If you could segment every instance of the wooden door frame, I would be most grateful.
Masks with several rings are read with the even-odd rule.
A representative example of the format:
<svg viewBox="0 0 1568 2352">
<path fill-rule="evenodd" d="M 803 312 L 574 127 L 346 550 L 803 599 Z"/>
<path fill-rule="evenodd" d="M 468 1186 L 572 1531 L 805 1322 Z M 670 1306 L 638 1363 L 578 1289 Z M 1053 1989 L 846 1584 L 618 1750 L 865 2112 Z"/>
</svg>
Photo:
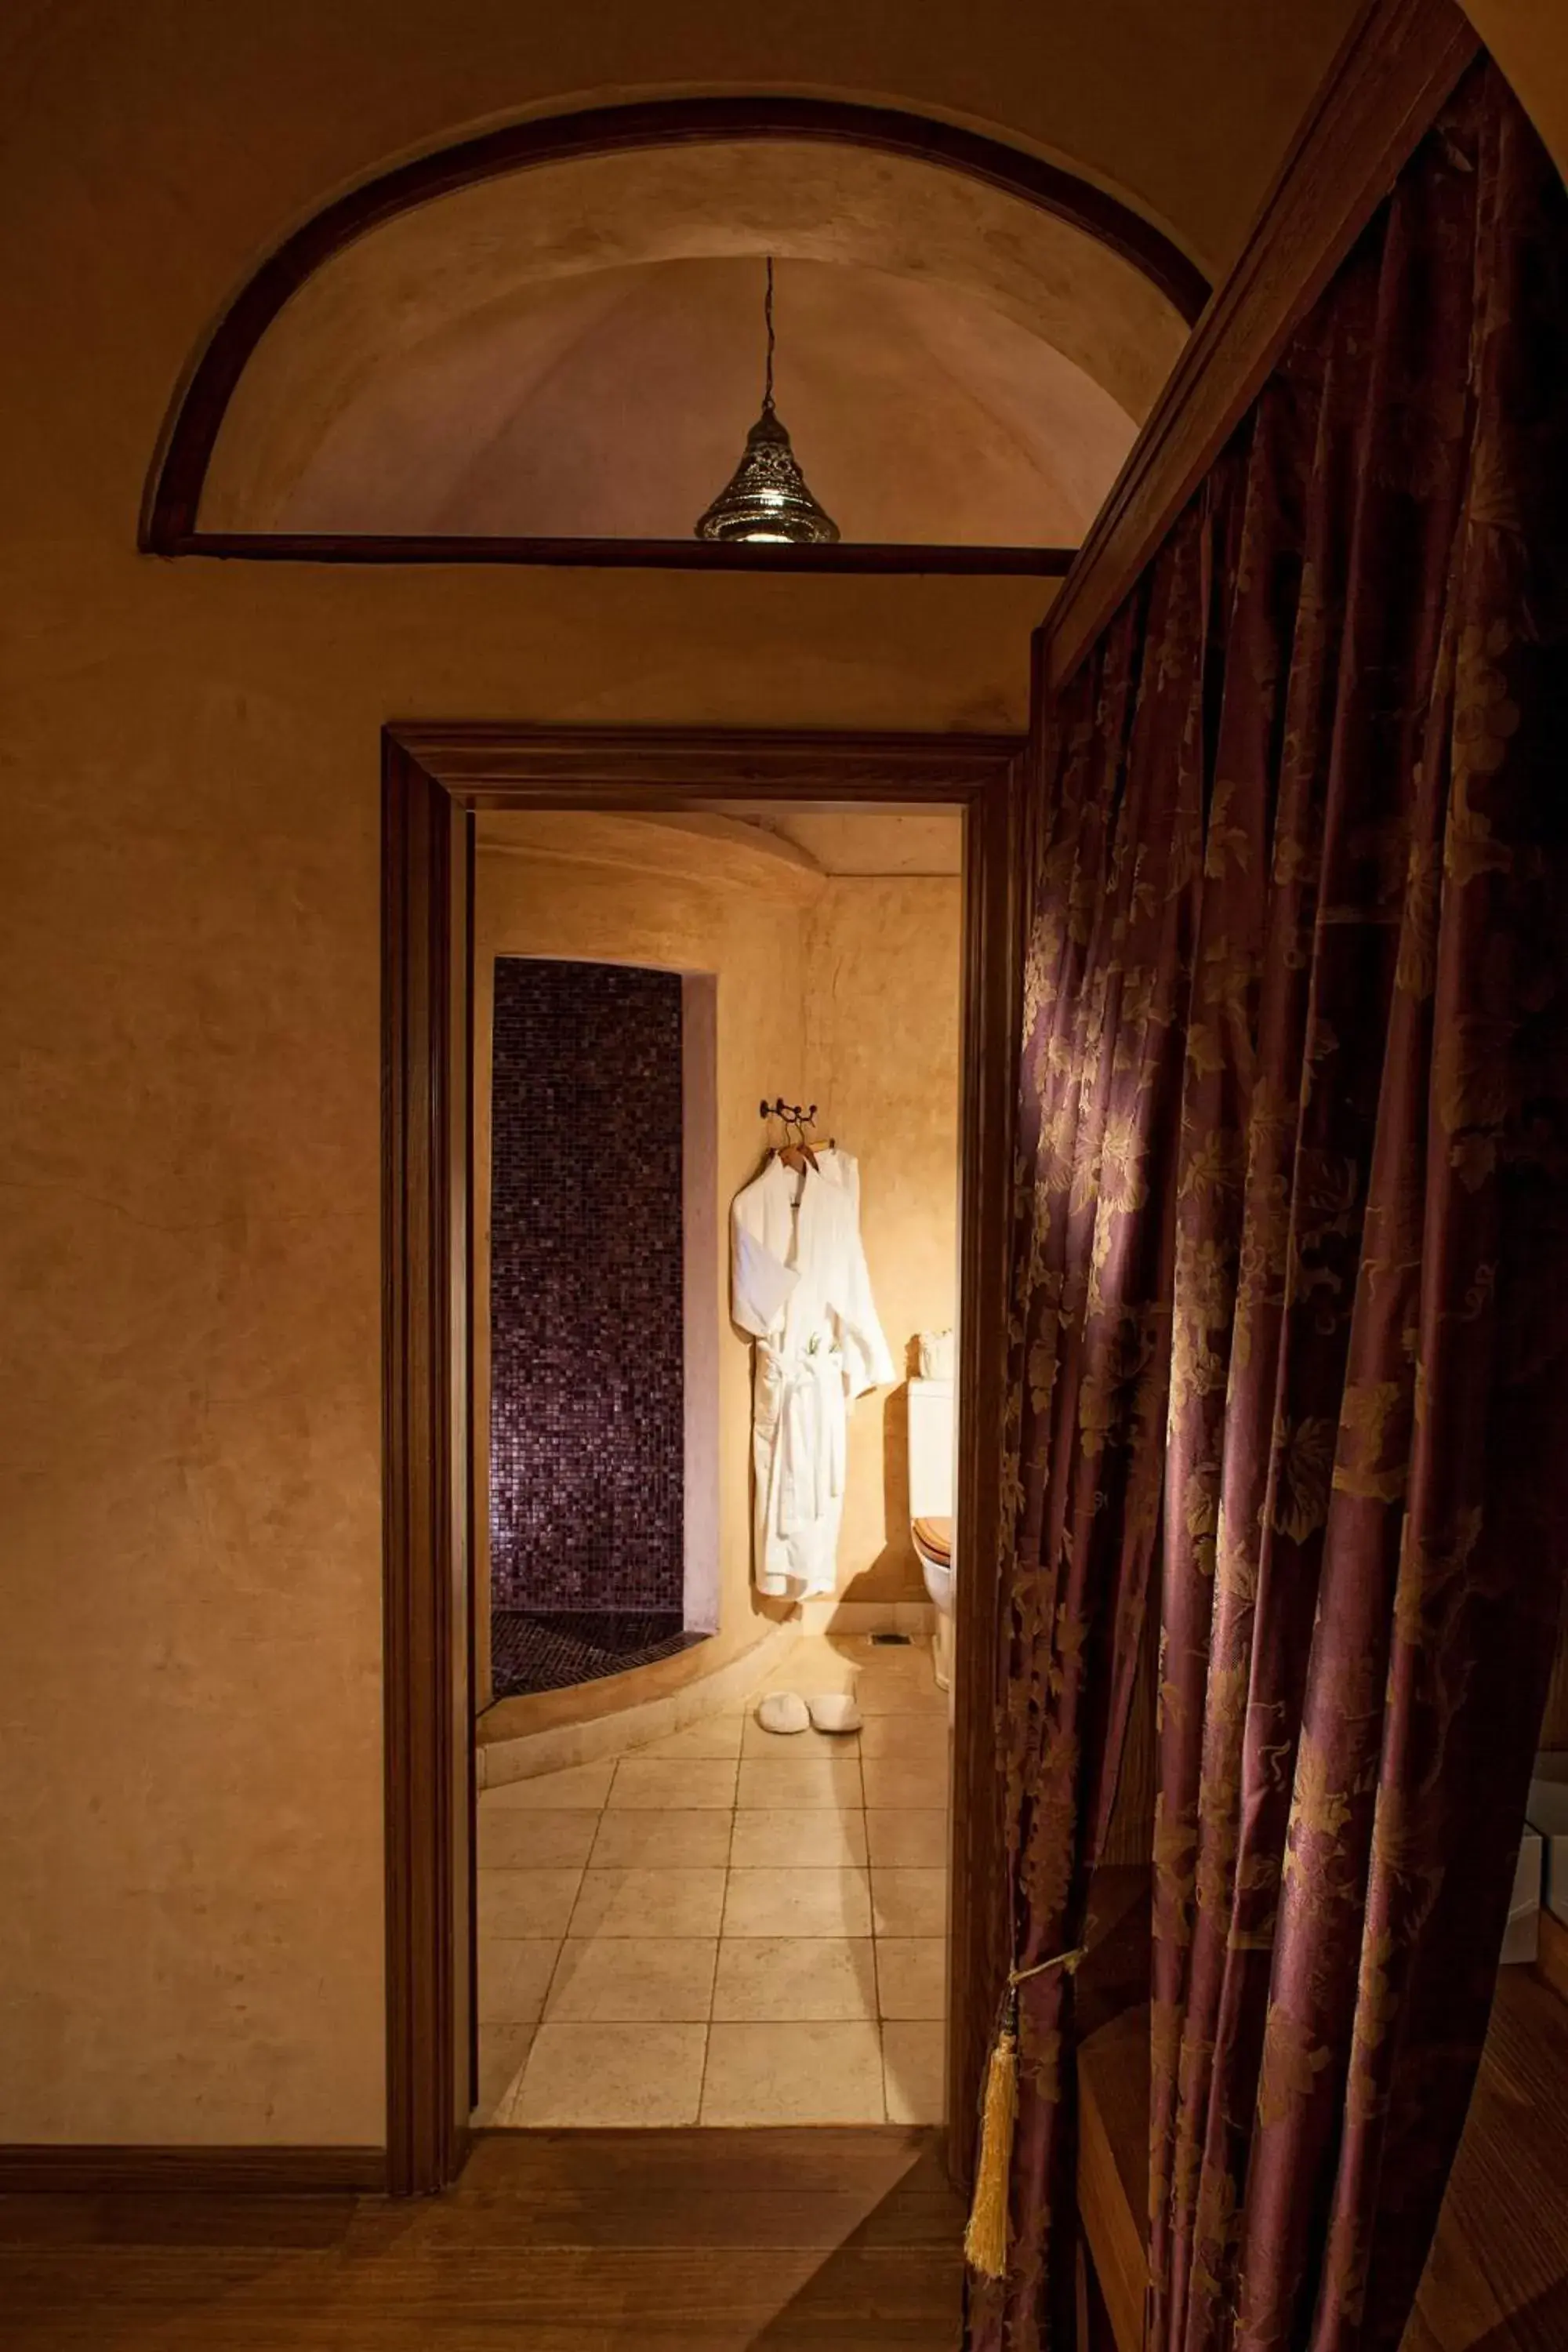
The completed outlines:
<svg viewBox="0 0 1568 2352">
<path fill-rule="evenodd" d="M 470 1290 L 472 925 L 476 812 L 505 809 L 699 811 L 738 799 L 849 807 L 897 803 L 958 804 L 964 816 L 963 1075 L 962 1108 L 959 1516 L 964 1537 L 957 1601 L 948 2104 L 953 2170 L 968 2171 L 980 2072 L 1003 1970 L 1002 1814 L 994 1733 L 999 1646 L 997 1559 L 1016 1076 L 1022 962 L 1022 740 L 1010 737 L 414 724 L 387 727 L 383 737 L 384 1299 L 384 1507 L 388 2187 L 395 2195 L 439 2190 L 459 2171 L 468 2146 L 473 1786 Z"/>
</svg>

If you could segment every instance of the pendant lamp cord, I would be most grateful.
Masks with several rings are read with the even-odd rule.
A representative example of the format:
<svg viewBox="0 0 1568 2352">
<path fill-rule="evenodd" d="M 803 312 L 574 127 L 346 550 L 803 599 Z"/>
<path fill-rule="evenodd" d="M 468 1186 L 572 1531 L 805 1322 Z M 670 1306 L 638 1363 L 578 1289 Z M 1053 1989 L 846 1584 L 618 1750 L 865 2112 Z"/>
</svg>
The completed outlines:
<svg viewBox="0 0 1568 2352">
<path fill-rule="evenodd" d="M 766 289 L 764 309 L 766 333 L 766 356 L 763 411 L 771 415 L 773 408 L 773 380 L 775 339 L 773 311 L 773 260 L 770 255 L 766 261 Z"/>
</svg>

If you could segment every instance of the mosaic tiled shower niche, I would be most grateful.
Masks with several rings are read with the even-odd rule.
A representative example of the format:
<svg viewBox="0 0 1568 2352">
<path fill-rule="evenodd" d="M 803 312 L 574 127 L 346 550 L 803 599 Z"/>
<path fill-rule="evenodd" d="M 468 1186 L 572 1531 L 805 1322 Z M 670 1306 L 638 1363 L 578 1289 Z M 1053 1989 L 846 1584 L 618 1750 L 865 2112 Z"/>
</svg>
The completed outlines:
<svg viewBox="0 0 1568 2352">
<path fill-rule="evenodd" d="M 497 1610 L 644 1612 L 681 1609 L 683 1568 L 682 995 L 679 975 L 618 965 L 505 957 L 495 961 L 491 1171 L 491 1598 Z"/>
</svg>

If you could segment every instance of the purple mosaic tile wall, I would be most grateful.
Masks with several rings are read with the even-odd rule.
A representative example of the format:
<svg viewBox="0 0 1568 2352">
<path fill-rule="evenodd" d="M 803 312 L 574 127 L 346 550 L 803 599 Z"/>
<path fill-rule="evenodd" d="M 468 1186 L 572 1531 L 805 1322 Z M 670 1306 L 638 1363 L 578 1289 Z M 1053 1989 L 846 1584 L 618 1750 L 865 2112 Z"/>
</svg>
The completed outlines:
<svg viewBox="0 0 1568 2352">
<path fill-rule="evenodd" d="M 493 1605 L 547 1611 L 679 1611 L 682 1602 L 683 1493 L 681 982 L 678 974 L 601 964 L 506 957 L 495 962 L 491 1183 L 491 1542 Z"/>
</svg>

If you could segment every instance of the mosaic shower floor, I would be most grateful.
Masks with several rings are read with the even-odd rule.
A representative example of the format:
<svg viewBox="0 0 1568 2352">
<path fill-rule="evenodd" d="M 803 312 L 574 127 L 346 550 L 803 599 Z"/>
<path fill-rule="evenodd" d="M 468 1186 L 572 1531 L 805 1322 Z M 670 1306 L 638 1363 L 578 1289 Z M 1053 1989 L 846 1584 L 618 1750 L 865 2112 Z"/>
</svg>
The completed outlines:
<svg viewBox="0 0 1568 2352">
<path fill-rule="evenodd" d="M 492 1676 L 496 1698 L 567 1687 L 648 1664 L 694 1644 L 707 1636 L 684 1632 L 680 1612 L 572 1612 L 496 1610 L 492 1614 Z"/>
</svg>

